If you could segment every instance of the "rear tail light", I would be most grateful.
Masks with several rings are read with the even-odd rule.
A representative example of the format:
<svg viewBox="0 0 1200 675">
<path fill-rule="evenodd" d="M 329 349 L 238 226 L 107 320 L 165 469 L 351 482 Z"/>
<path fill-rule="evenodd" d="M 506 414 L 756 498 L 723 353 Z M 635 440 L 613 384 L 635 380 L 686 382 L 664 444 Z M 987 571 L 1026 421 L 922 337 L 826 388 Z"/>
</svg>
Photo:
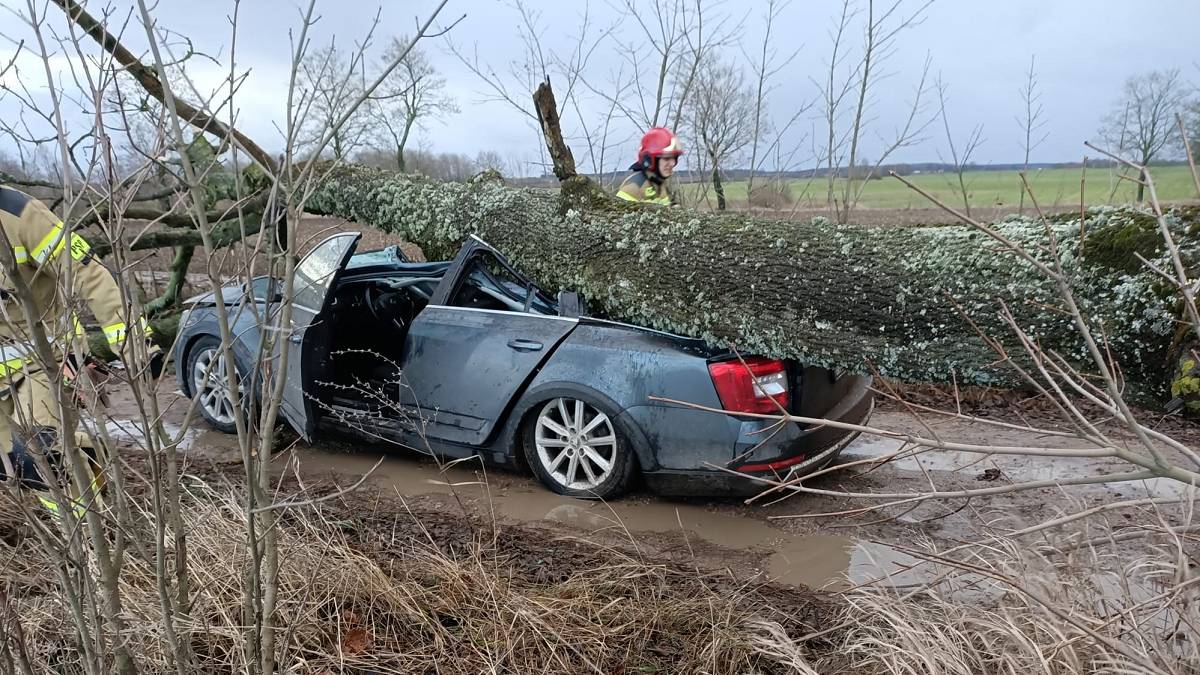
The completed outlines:
<svg viewBox="0 0 1200 675">
<path fill-rule="evenodd" d="M 708 364 L 709 370 L 723 408 L 728 411 L 764 414 L 775 414 L 780 412 L 780 406 L 786 409 L 790 399 L 786 367 L 783 361 L 758 357 L 747 357 L 744 361 L 736 360 Z"/>
</svg>

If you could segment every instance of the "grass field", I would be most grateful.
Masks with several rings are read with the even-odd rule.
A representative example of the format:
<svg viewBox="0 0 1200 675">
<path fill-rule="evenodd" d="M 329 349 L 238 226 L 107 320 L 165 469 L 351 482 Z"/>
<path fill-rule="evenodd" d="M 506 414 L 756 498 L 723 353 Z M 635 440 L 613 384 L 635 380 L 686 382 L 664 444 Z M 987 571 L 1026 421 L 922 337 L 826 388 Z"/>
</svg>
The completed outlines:
<svg viewBox="0 0 1200 675">
<path fill-rule="evenodd" d="M 964 174 L 972 207 L 1006 207 L 1019 205 L 1021 184 L 1017 171 L 977 171 Z M 1045 169 L 1030 171 L 1030 182 L 1039 202 L 1047 206 L 1079 204 L 1081 169 Z M 888 209 L 924 208 L 930 206 L 927 200 L 894 178 L 886 177 L 869 182 L 860 202 L 862 207 Z M 1087 204 L 1123 203 L 1135 201 L 1137 185 L 1127 180 L 1118 180 L 1115 171 L 1092 168 L 1087 171 L 1085 195 Z M 1195 187 L 1189 170 L 1185 165 L 1154 168 L 1152 174 L 1161 200 L 1165 202 L 1196 199 Z M 952 205 L 962 206 L 955 175 L 951 173 L 907 175 L 914 184 Z M 801 208 L 825 206 L 827 185 L 824 178 L 791 180 L 791 193 Z M 747 200 L 746 181 L 737 181 L 727 184 L 726 193 L 733 206 L 744 206 Z M 839 197 L 843 182 L 840 178 L 836 184 Z"/>
</svg>

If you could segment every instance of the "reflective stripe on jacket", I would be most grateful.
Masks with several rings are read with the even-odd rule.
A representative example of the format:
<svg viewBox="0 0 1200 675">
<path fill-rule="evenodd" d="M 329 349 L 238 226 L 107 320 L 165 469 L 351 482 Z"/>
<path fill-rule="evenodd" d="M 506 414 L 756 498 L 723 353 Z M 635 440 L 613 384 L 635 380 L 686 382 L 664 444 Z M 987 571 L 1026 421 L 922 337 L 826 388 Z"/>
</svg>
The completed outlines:
<svg viewBox="0 0 1200 675">
<path fill-rule="evenodd" d="M 100 476 L 94 476 L 88 487 L 88 494 L 83 497 L 75 498 L 68 496 L 69 506 L 73 508 L 76 518 L 81 518 L 86 514 L 89 504 L 103 506 L 103 484 Z M 60 506 L 52 497 L 52 493 L 38 493 L 38 499 L 43 507 L 53 514 L 58 515 Z"/>
<path fill-rule="evenodd" d="M 82 327 L 65 301 L 71 299 L 85 302 L 102 327 L 108 343 L 117 352 L 128 334 L 128 321 L 120 288 L 111 272 L 97 260 L 86 240 L 65 228 L 63 222 L 40 201 L 20 191 L 0 185 L 0 223 L 17 264 L 17 272 L 30 288 L 42 322 L 60 354 L 66 350 L 67 338 L 82 334 Z M 25 315 L 19 302 L 12 293 L 6 293 L 0 303 L 0 344 L 14 345 L 28 339 Z M 0 265 L 0 289 L 11 290 L 14 286 L 6 271 Z M 59 289 L 59 283 L 69 269 L 72 289 Z M 12 373 L 11 359 L 3 358 L 5 372 Z M 26 368 L 37 368 L 29 358 L 24 358 Z"/>
<path fill-rule="evenodd" d="M 667 206 L 677 203 L 672 195 L 666 182 L 656 182 L 648 178 L 644 172 L 638 171 L 633 173 L 624 180 L 617 192 L 617 197 L 624 200 L 642 203 L 648 203 Z"/>
</svg>

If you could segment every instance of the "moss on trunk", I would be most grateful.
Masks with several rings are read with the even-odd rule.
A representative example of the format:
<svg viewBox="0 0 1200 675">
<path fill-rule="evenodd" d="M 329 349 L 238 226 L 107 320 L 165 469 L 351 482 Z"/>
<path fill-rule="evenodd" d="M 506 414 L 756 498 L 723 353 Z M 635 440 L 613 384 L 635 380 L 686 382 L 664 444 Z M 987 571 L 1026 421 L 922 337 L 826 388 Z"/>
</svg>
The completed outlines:
<svg viewBox="0 0 1200 675">
<path fill-rule="evenodd" d="M 1021 354 L 998 314 L 1002 301 L 1043 345 L 1082 363 L 1086 354 L 1070 319 L 1054 309 L 1060 303 L 1053 287 L 1031 267 L 973 228 L 954 226 L 880 228 L 830 224 L 822 218 L 799 222 L 641 206 L 608 199 L 583 178 L 558 190 L 507 187 L 497 180 L 447 183 L 347 164 L 332 170 L 307 203 L 309 211 L 374 225 L 422 246 L 431 260 L 451 257 L 468 234 L 477 234 L 501 250 L 548 289 L 572 288 L 609 316 L 762 354 L 794 358 L 818 365 L 864 371 L 872 361 L 882 374 L 907 380 L 963 382 L 1007 387 L 1018 380 L 955 309 L 956 302 L 985 333 L 1003 341 L 1012 355 Z M 1088 211 L 1084 252 L 1104 250 L 1102 255 L 1078 257 L 1079 218 L 1058 217 L 1052 225 L 1061 243 L 1061 255 L 1089 321 L 1104 332 L 1128 379 L 1164 394 L 1171 367 L 1170 353 L 1178 308 L 1176 298 L 1155 275 L 1132 263 L 1135 253 L 1153 252 L 1141 236 L 1127 236 L 1144 228 L 1146 213 L 1135 209 L 1106 207 Z M 1044 259 L 1047 234 L 1041 222 L 1014 217 L 994 227 Z M 1179 212 L 1168 218 L 1190 260 L 1195 260 L 1194 214 Z"/>
</svg>

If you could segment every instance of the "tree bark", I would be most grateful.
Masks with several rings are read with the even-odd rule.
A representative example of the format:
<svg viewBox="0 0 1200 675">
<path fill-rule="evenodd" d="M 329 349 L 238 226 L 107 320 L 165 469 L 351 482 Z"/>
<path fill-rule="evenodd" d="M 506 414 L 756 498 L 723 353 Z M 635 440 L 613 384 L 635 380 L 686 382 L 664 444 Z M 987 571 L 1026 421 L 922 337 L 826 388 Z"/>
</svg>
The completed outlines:
<svg viewBox="0 0 1200 675">
<path fill-rule="evenodd" d="M 562 136 L 556 102 L 548 79 L 539 85 L 533 96 L 534 103 L 541 123 L 549 154 L 552 161 L 554 174 L 561 182 L 576 176 L 576 167 L 573 155 Z"/>
<path fill-rule="evenodd" d="M 719 167 L 714 160 L 711 176 L 711 180 L 717 199 L 717 211 L 725 211 L 727 208 L 727 202 L 724 187 L 721 179 Z"/>
<path fill-rule="evenodd" d="M 562 190 L 506 187 L 498 182 L 444 183 L 414 176 L 350 165 L 332 169 L 307 204 L 308 211 L 376 225 L 424 248 L 430 260 L 450 259 L 466 236 L 473 233 L 492 243 L 551 292 L 565 287 L 580 292 L 602 315 L 735 347 L 745 352 L 797 359 L 816 365 L 866 372 L 869 361 L 882 375 L 917 381 L 956 381 L 1010 387 L 1020 379 L 977 334 L 975 327 L 1002 343 L 1014 359 L 1023 355 L 999 314 L 1002 302 L 1044 347 L 1082 364 L 1087 356 L 1069 317 L 1061 314 L 1055 287 L 1028 265 L 984 235 L 966 226 L 888 227 L 833 226 L 821 218 L 798 222 L 650 207 L 614 201 L 581 177 L 565 182 Z M 1136 260 L 1138 253 L 1153 261 L 1164 255 L 1152 215 L 1138 209 L 1103 207 L 1089 212 L 1080 256 L 1080 215 L 1058 217 L 1051 223 L 1079 301 L 1090 323 L 1105 335 L 1128 380 L 1160 395 L 1168 378 L 1180 307 L 1174 293 Z M 1044 260 L 1047 234 L 1041 222 L 1013 218 L 994 227 Z M 1170 214 L 1172 229 L 1190 260 L 1200 248 L 1196 208 Z"/>
<path fill-rule="evenodd" d="M 198 229 L 191 229 L 157 229 L 145 232 L 133 239 L 124 242 L 130 250 L 135 251 L 171 247 L 192 246 L 203 246 L 202 238 Z M 222 248 L 238 243 L 246 237 L 256 234 L 262 230 L 263 218 L 262 213 L 247 213 L 241 221 L 235 219 L 215 222 L 211 235 L 214 247 Z M 81 233 L 88 242 L 96 256 L 105 257 L 112 251 L 112 244 L 107 240 Z"/>
<path fill-rule="evenodd" d="M 416 119 L 412 117 L 407 117 L 402 134 L 396 148 L 398 169 L 401 173 L 406 171 L 405 148 L 413 125 Z"/>
</svg>

